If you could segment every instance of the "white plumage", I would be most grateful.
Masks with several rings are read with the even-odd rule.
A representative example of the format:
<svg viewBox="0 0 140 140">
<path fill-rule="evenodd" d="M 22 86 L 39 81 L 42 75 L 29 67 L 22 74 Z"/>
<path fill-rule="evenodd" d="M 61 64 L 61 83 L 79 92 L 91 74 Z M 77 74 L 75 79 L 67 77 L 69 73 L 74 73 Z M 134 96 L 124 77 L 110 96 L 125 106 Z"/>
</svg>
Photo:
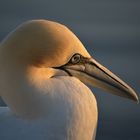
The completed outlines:
<svg viewBox="0 0 140 140">
<path fill-rule="evenodd" d="M 77 139 L 82 140 L 91 139 L 93 134 L 93 130 L 96 129 L 97 118 L 97 114 L 96 101 L 94 96 L 88 88 L 77 79 L 72 77 L 65 77 L 55 78 L 47 82 L 46 80 L 46 87 L 40 90 L 40 94 L 36 98 L 35 105 L 40 103 L 42 110 L 35 111 L 39 116 L 34 119 L 23 119 L 13 114 L 9 113 L 9 109 L 4 107 L 1 111 L 1 119 L 3 119 L 0 123 L 0 136 L 4 135 L 3 140 L 11 138 L 14 139 L 29 139 L 42 140 L 46 139 L 53 140 L 60 140 L 71 139 Z M 33 106 L 33 108 L 28 107 L 30 111 L 34 113 L 34 109 L 37 108 Z M 46 95 L 50 93 L 52 95 Z M 88 132 L 84 135 L 82 134 Z M 2 111 L 4 109 L 4 112 Z"/>
<path fill-rule="evenodd" d="M 8 106 L 8 107 L 0 107 L 0 139 L 6 140 L 10 139 L 19 140 L 32 140 L 30 139 L 39 140 L 94 140 L 96 135 L 97 121 L 98 114 L 96 100 L 93 94 L 87 86 L 82 83 L 87 83 L 123 97 L 129 98 L 138 102 L 138 98 L 135 92 L 129 86 L 108 70 L 92 59 L 78 38 L 67 28 L 59 23 L 43 20 L 34 20 L 25 23 L 20 26 L 7 37 L 0 45 L 0 94 Z"/>
</svg>

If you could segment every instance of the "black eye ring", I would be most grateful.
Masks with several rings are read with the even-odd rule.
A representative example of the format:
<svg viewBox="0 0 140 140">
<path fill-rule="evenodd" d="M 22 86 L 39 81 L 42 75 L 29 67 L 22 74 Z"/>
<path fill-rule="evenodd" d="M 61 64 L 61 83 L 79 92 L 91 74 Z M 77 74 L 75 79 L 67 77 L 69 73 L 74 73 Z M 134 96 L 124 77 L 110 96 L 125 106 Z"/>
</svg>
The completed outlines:
<svg viewBox="0 0 140 140">
<path fill-rule="evenodd" d="M 79 54 L 75 54 L 71 59 L 71 63 L 74 64 L 76 64 L 80 62 L 81 60 L 81 55 Z"/>
</svg>

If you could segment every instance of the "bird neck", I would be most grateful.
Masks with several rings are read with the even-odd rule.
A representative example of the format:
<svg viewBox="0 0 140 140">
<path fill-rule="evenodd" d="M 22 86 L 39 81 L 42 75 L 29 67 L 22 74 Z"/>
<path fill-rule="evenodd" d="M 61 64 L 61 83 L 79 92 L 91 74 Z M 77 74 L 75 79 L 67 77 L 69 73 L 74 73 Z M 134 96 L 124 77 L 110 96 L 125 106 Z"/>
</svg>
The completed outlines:
<svg viewBox="0 0 140 140">
<path fill-rule="evenodd" d="M 35 119 L 39 120 L 40 118 L 44 119 L 46 124 L 49 127 L 51 124 L 51 128 L 49 128 L 50 133 L 56 134 L 56 136 L 62 136 L 66 138 L 73 139 L 86 139 L 91 140 L 93 136 L 95 136 L 97 121 L 97 107 L 95 98 L 91 91 L 82 83 L 77 79 L 73 77 L 65 76 L 59 76 L 59 72 L 55 72 L 56 76 L 52 78 L 47 75 L 53 75 L 54 71 L 50 69 L 40 68 L 41 69 L 33 68 L 28 70 L 22 70 L 18 69 L 14 70 L 15 69 L 9 70 L 14 73 L 10 73 L 9 71 L 5 72 L 2 78 L 3 83 L 1 86 L 1 92 L 3 92 L 2 96 L 5 101 L 14 113 L 21 117 L 21 118 L 34 120 Z"/>
<path fill-rule="evenodd" d="M 0 95 L 15 114 L 25 117 L 31 118 L 41 116 L 41 113 L 45 113 L 41 110 L 45 108 L 43 108 L 42 97 L 43 99 L 42 91 L 42 87 L 47 85 L 47 80 L 48 82 L 49 78 L 55 75 L 59 75 L 59 70 L 54 71 L 53 69 L 49 68 L 45 68 L 32 66 L 27 63 L 24 63 L 24 61 L 19 61 L 20 57 L 11 57 L 14 55 L 11 55 L 13 51 L 14 50 L 9 50 L 9 46 L 4 42 L 3 42 L 0 47 L 0 74 Z M 13 56 L 17 56 L 19 55 L 15 55 Z M 47 90 L 46 88 L 46 92 L 48 92 Z M 21 59 L 23 59 L 22 56 Z M 46 85 L 43 84 L 45 83 Z"/>
<path fill-rule="evenodd" d="M 56 76 L 62 75 L 63 76 L 67 74 L 65 72 L 49 68 L 40 68 L 31 66 L 29 67 L 20 67 L 16 65 L 12 66 L 14 65 L 6 64 L 8 65 L 2 65 L 1 69 L 0 78 L 1 76 L 0 83 L 0 91 L 1 95 L 5 102 L 15 114 L 24 118 L 31 119 L 35 119 L 42 116 L 46 115 L 49 110 L 47 107 L 49 106 L 50 102 L 50 97 L 49 97 L 51 90 L 49 86 L 54 83 L 49 82 L 51 78 L 51 77 Z"/>
<path fill-rule="evenodd" d="M 47 80 L 48 82 L 49 77 L 47 73 L 52 73 L 46 68 L 33 68 L 21 67 L 8 63 L 10 64 L 1 65 L 1 71 L 0 78 L 1 76 L 0 83 L 0 91 L 1 95 L 5 102 L 14 113 L 19 116 L 24 118 L 31 119 L 35 119 L 41 116 L 43 112 L 44 107 L 44 103 L 42 102 L 44 97 L 42 89 L 42 87 L 47 85 Z M 47 109 L 47 106 L 46 104 L 45 113 Z M 47 98 L 45 98 L 47 104 Z"/>
</svg>

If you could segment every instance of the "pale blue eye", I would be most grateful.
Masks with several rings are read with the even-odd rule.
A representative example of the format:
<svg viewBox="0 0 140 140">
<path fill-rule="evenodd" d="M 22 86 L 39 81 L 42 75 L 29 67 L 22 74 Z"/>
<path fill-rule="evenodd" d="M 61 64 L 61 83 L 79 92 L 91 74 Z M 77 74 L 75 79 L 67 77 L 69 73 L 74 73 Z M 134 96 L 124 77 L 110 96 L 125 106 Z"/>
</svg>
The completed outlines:
<svg viewBox="0 0 140 140">
<path fill-rule="evenodd" d="M 75 64 L 79 63 L 81 59 L 81 55 L 80 54 L 76 54 L 71 58 L 71 62 L 74 64 Z"/>
</svg>

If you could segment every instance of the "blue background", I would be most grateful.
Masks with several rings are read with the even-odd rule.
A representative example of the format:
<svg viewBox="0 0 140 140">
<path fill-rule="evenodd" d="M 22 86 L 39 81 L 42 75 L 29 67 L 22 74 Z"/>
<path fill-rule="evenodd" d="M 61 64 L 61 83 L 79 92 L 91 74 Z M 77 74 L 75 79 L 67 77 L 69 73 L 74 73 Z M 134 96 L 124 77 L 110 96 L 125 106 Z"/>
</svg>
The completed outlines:
<svg viewBox="0 0 140 140">
<path fill-rule="evenodd" d="M 68 26 L 81 40 L 93 57 L 112 71 L 133 87 L 137 92 L 140 96 L 140 89 L 139 85 L 140 81 L 140 18 L 140 0 L 73 0 L 23 0 L 0 0 L 0 40 L 2 40 L 6 35 L 20 24 L 25 21 L 32 19 L 47 19 L 56 21 L 64 24 Z M 104 92 L 100 90 L 96 89 L 92 89 L 97 99 L 99 111 L 99 120 L 97 134 L 97 140 L 140 140 L 140 106 L 133 102 Z M 0 99 L 1 104 L 2 106 L 2 102 Z"/>
</svg>

